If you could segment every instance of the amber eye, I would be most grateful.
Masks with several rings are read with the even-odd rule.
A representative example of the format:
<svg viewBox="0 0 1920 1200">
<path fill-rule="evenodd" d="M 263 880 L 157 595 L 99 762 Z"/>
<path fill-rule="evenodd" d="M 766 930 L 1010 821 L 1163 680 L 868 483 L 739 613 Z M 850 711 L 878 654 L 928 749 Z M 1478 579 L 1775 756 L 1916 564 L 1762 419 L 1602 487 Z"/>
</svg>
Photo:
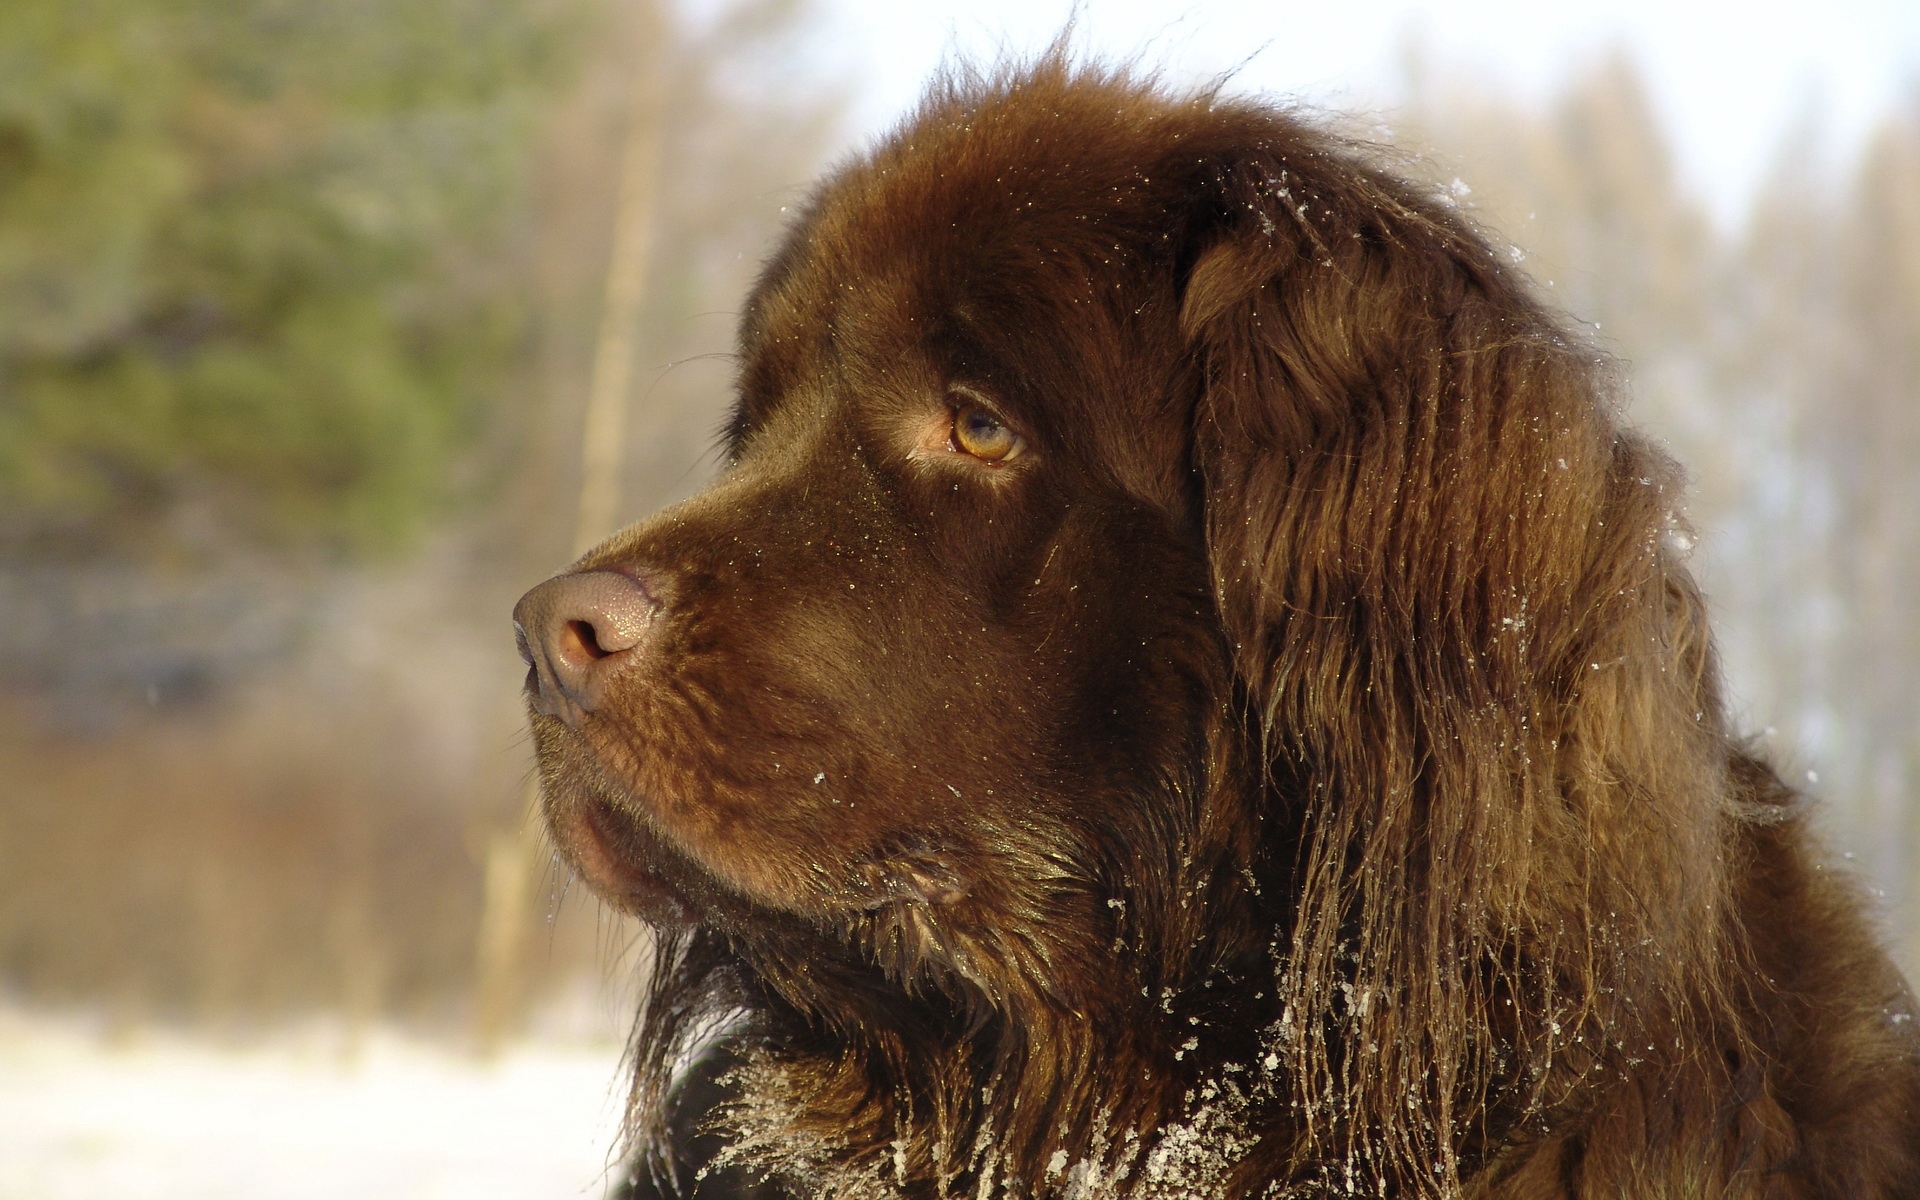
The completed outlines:
<svg viewBox="0 0 1920 1200">
<path fill-rule="evenodd" d="M 974 404 L 962 404 L 955 410 L 951 437 L 955 448 L 991 464 L 1002 463 L 1016 456 L 1023 447 L 1023 440 L 984 408 Z"/>
</svg>

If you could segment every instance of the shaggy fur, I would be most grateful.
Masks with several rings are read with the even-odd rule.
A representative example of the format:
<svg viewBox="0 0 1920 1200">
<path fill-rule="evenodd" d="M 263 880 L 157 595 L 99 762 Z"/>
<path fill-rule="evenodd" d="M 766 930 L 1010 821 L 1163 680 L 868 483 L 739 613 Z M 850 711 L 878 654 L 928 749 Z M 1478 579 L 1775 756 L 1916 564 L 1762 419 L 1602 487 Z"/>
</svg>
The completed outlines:
<svg viewBox="0 0 1920 1200">
<path fill-rule="evenodd" d="M 747 302 L 728 470 L 707 493 L 610 539 L 572 569 L 639 572 L 664 603 L 645 645 L 609 667 L 603 700 L 575 720 L 534 717 L 547 809 L 561 845 L 602 894 L 659 925 L 652 991 L 636 1042 L 636 1124 L 659 1189 L 762 1185 L 797 1196 L 1895 1197 L 1920 1195 L 1920 1056 L 1908 990 L 1869 932 L 1855 889 L 1823 866 L 1798 799 L 1728 726 L 1700 596 L 1673 546 L 1680 477 L 1663 452 L 1619 423 L 1606 366 L 1451 206 L 1286 111 L 1073 67 L 1057 54 L 1022 70 L 946 81 L 896 134 L 822 184 Z M 972 453 L 955 424 L 983 412 L 1021 440 L 1007 458 Z M 684 1064 L 715 1043 L 734 1069 Z"/>
</svg>

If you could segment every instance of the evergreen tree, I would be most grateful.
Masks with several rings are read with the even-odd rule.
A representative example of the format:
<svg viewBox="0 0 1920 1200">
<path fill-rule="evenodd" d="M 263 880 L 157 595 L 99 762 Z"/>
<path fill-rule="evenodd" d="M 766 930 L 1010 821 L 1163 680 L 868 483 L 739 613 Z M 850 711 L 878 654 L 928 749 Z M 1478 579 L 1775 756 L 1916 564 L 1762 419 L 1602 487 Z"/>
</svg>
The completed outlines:
<svg viewBox="0 0 1920 1200">
<path fill-rule="evenodd" d="M 177 550 L 231 539 L 364 550 L 402 541 L 443 490 L 447 464 L 505 380 L 523 339 L 514 250 L 538 103 L 560 80 L 575 12 L 560 0 L 17 0 L 0 7 L 0 545 L 19 553 Z"/>
</svg>

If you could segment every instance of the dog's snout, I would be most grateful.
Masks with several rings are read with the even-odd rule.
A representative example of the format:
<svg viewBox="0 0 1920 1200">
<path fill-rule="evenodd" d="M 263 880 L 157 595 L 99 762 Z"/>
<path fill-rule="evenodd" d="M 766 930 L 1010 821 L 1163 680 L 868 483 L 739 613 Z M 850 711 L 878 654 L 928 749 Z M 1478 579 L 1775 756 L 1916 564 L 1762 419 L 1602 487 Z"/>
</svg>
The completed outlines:
<svg viewBox="0 0 1920 1200">
<path fill-rule="evenodd" d="M 643 654 L 663 603 L 663 583 L 644 572 L 594 571 L 557 576 L 533 588 L 515 605 L 514 622 L 518 651 L 530 668 L 526 687 L 536 710 L 577 727 L 583 715 L 594 710 L 604 695 L 608 680 Z"/>
</svg>

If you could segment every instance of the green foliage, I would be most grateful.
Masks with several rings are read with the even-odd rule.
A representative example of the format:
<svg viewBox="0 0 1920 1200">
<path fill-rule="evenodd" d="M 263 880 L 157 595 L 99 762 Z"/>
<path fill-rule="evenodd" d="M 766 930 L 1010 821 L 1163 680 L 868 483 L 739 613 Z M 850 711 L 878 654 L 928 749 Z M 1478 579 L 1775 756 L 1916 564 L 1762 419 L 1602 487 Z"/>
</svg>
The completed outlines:
<svg viewBox="0 0 1920 1200">
<path fill-rule="evenodd" d="M 537 118 L 573 54 L 580 3 L 515 0 L 11 0 L 0 8 L 0 545 L 47 548 L 162 547 L 209 528 L 261 542 L 363 550 L 397 544 L 445 494 L 449 463 L 511 375 L 526 318 L 519 236 Z"/>
</svg>

